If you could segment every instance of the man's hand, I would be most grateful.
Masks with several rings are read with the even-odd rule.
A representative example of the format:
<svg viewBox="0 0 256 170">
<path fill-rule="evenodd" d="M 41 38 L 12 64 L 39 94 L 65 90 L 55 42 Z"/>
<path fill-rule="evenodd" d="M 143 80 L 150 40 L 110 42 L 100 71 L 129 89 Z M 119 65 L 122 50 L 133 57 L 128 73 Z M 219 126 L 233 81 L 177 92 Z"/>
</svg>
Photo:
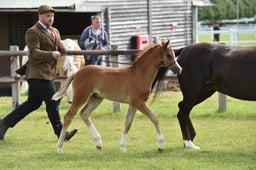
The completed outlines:
<svg viewBox="0 0 256 170">
<path fill-rule="evenodd" d="M 56 59 L 61 56 L 61 53 L 59 51 L 56 51 L 52 52 L 52 56 L 55 60 Z"/>
<path fill-rule="evenodd" d="M 66 46 L 63 40 L 60 40 L 58 47 L 63 50 L 66 50 Z"/>
<path fill-rule="evenodd" d="M 104 50 L 104 48 L 102 47 L 97 47 L 96 50 Z"/>
<path fill-rule="evenodd" d="M 58 47 L 58 48 L 62 55 L 66 53 L 67 48 L 65 42 L 62 40 L 60 40 Z"/>
</svg>

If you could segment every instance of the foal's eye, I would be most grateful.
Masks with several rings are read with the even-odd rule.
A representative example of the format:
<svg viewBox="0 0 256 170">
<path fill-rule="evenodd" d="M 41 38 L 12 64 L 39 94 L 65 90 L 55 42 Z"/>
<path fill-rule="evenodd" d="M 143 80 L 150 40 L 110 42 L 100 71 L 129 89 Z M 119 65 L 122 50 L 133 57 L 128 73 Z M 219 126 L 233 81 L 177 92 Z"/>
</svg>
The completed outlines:
<svg viewBox="0 0 256 170">
<path fill-rule="evenodd" d="M 166 56 L 169 61 L 171 59 L 171 55 L 168 53 Z"/>
</svg>

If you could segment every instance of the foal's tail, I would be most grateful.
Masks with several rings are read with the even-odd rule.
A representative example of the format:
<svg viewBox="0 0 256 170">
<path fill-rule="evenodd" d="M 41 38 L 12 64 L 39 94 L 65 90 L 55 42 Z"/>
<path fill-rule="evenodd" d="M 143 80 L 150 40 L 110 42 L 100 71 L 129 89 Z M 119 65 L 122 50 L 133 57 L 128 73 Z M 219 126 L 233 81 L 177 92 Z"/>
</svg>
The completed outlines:
<svg viewBox="0 0 256 170">
<path fill-rule="evenodd" d="M 62 98 L 68 88 L 72 81 L 74 76 L 74 74 L 72 74 L 72 75 L 68 77 L 66 81 L 65 81 L 63 86 L 52 96 L 52 100 L 55 100 L 56 101 Z"/>
</svg>

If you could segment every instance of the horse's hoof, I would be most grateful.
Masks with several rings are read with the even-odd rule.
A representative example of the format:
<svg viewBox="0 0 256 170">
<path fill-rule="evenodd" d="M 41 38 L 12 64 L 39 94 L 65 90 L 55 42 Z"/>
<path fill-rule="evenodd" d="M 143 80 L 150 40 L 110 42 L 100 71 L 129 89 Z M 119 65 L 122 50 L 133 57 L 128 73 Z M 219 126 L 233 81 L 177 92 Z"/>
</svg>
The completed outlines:
<svg viewBox="0 0 256 170">
<path fill-rule="evenodd" d="M 161 153 L 165 150 L 161 148 L 158 148 L 158 151 Z"/>
<path fill-rule="evenodd" d="M 100 150 L 103 148 L 100 146 L 96 146 L 97 149 Z"/>
<path fill-rule="evenodd" d="M 189 148 L 197 150 L 200 150 L 200 147 L 197 146 L 193 144 L 194 143 L 190 140 L 184 140 L 184 146 L 185 148 Z"/>
</svg>

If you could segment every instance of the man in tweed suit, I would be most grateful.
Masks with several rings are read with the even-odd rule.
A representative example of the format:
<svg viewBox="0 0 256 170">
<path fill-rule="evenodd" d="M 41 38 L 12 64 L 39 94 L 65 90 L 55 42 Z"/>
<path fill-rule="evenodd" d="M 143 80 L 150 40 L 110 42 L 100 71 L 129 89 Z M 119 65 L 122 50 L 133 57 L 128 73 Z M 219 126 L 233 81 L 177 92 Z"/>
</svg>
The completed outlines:
<svg viewBox="0 0 256 170">
<path fill-rule="evenodd" d="M 54 20 L 55 9 L 50 6 L 46 5 L 41 5 L 38 10 L 38 17 L 39 19 L 37 23 L 26 31 L 25 40 L 27 45 L 29 49 L 29 58 L 25 75 L 29 85 L 28 95 L 28 99 L 18 107 L 2 119 L 0 119 L 0 140 L 3 140 L 6 132 L 10 127 L 14 127 L 18 122 L 24 118 L 30 113 L 35 110 L 39 108 L 43 101 L 46 105 L 46 109 L 49 119 L 54 131 L 55 135 L 59 136 L 62 128 L 62 124 L 59 113 L 58 102 L 51 99 L 52 95 L 56 92 L 56 89 L 54 81 L 56 70 L 57 58 L 62 56 L 60 51 L 65 51 L 64 43 L 62 43 L 59 31 L 56 28 L 52 27 Z M 68 140 L 74 136 L 78 129 L 74 129 L 66 134 L 66 140 Z"/>
</svg>

